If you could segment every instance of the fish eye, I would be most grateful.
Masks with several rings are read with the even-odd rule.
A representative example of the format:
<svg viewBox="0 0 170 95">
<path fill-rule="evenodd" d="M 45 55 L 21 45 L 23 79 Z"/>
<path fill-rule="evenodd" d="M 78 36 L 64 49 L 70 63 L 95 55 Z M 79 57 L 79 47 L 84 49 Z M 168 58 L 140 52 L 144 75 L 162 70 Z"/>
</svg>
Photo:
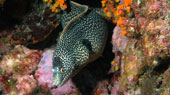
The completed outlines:
<svg viewBox="0 0 170 95">
<path fill-rule="evenodd" d="M 60 71 L 62 73 L 64 73 L 64 71 L 62 67 Z"/>
</svg>

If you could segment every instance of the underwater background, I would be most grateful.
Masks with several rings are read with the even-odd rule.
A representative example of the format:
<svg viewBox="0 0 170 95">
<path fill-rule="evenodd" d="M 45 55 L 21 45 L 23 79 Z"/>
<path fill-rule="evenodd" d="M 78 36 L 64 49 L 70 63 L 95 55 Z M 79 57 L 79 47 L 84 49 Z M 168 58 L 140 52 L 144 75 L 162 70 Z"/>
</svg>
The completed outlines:
<svg viewBox="0 0 170 95">
<path fill-rule="evenodd" d="M 170 18 L 170 0 L 72 0 L 74 1 L 66 0 L 0 0 L 0 95 L 170 95 Z M 67 63 L 60 65 L 54 64 L 55 55 L 57 55 L 57 46 L 61 42 L 65 43 L 69 41 L 69 45 L 63 45 L 63 48 L 59 47 L 63 52 L 68 51 L 66 49 L 73 48 L 74 43 L 69 39 L 79 40 L 74 38 L 86 37 L 85 35 L 81 36 L 73 32 L 79 29 L 87 29 L 87 31 L 92 33 L 95 31 L 89 26 L 93 23 L 81 25 L 80 24 L 85 18 L 94 23 L 95 27 L 98 32 L 90 38 L 93 41 L 95 37 L 102 33 L 103 35 L 108 34 L 107 37 L 95 39 L 96 43 L 93 43 L 86 40 L 83 44 L 86 48 L 92 52 L 77 52 L 74 57 L 80 57 L 80 62 L 83 61 L 82 64 L 78 63 L 78 67 L 71 69 L 77 73 L 66 77 L 67 81 L 60 87 L 56 88 L 53 84 L 56 78 L 54 72 L 58 70 L 53 67 L 57 66 L 60 67 Z M 97 59 L 88 63 L 88 60 L 82 60 L 86 55 L 86 53 L 90 55 L 93 54 L 93 45 L 97 48 L 105 48 L 102 50 L 97 50 Z M 95 22 L 95 19 L 89 19 L 95 15 L 87 16 L 92 12 L 101 18 Z M 71 66 L 66 66 L 66 68 L 70 68 L 75 64 L 71 62 Z M 84 8 L 88 8 L 88 11 L 84 11 Z M 62 68 L 60 72 L 65 73 Z M 68 38 L 64 35 L 70 35 Z M 70 40 L 61 40 L 65 38 Z M 99 24 L 104 25 L 99 27 Z M 98 54 L 99 51 L 103 54 Z M 75 20 L 74 17 L 78 17 Z M 74 29 L 76 26 L 78 29 Z"/>
</svg>

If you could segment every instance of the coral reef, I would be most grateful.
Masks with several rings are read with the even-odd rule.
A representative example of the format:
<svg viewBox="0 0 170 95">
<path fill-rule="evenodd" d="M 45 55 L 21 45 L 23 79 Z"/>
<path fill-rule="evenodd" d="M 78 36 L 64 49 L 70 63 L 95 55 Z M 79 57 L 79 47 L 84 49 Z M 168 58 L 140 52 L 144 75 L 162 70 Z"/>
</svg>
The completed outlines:
<svg viewBox="0 0 170 95">
<path fill-rule="evenodd" d="M 127 35 L 126 29 L 126 25 L 125 24 L 127 19 L 132 15 L 131 8 L 131 4 L 133 0 L 103 0 L 101 1 L 103 9 L 103 10 L 105 14 L 106 18 L 111 19 L 113 23 L 115 23 L 119 26 L 121 27 L 122 31 L 121 33 L 124 35 Z"/>
<path fill-rule="evenodd" d="M 1 72 L 0 73 L 0 81 L 3 85 L 5 89 L 5 92 L 9 94 L 10 95 L 16 95 L 14 94 L 21 95 L 26 95 L 31 93 L 35 88 L 37 84 L 36 81 L 33 76 L 33 72 L 36 68 L 38 61 L 39 63 L 40 58 L 41 52 L 40 52 L 36 50 L 29 50 L 29 49 L 19 45 L 20 46 L 17 46 L 6 55 L 4 55 L 1 62 L 0 63 Z"/>
<path fill-rule="evenodd" d="M 3 56 L 3 58 L 1 62 L 1 69 L 3 72 L 10 73 L 15 73 L 14 75 L 24 75 L 31 74 L 36 68 L 36 66 L 39 61 L 40 57 L 40 53 L 38 51 L 34 50 L 30 50 L 22 46 L 17 46 L 13 49 L 15 50 L 10 51 L 12 52 L 7 54 L 8 55 Z M 17 79 L 18 76 L 16 76 Z"/>
<path fill-rule="evenodd" d="M 114 33 L 112 39 L 113 49 L 114 53 L 121 52 L 121 55 L 116 56 L 115 61 L 115 62 L 119 62 L 121 70 L 121 73 L 119 81 L 119 92 L 123 93 L 124 95 L 131 94 L 129 95 L 139 92 L 137 95 L 149 95 L 153 94 L 155 95 L 159 95 L 164 92 L 161 91 L 162 87 L 157 86 L 161 84 L 161 74 L 154 74 L 160 72 L 160 71 L 154 69 L 156 68 L 161 68 L 162 64 L 166 64 L 161 60 L 167 60 L 167 57 L 169 57 L 169 46 L 170 42 L 169 37 L 170 26 L 169 23 L 170 19 L 166 19 L 170 16 L 170 13 L 167 11 L 170 10 L 169 3 L 169 1 L 165 0 L 157 1 L 159 0 L 153 0 L 149 1 L 141 0 L 141 2 L 137 1 L 134 0 L 132 5 L 130 6 L 134 6 L 132 8 L 134 16 L 133 16 L 126 18 L 126 22 L 124 22 L 126 32 L 126 36 L 125 34 L 121 32 L 125 30 L 123 30 L 121 25 L 117 24 L 117 25 L 114 30 Z M 124 0 L 124 4 L 126 4 L 126 0 Z M 117 61 L 117 59 L 119 59 L 122 61 Z M 150 91 L 147 90 L 150 89 Z M 155 89 L 160 89 L 158 90 Z"/>
</svg>

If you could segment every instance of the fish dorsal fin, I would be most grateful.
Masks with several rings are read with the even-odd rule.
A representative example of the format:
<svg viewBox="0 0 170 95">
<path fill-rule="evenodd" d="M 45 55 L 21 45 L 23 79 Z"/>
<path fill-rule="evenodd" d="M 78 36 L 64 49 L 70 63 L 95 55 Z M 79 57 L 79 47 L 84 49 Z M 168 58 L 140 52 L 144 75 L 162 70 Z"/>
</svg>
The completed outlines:
<svg viewBox="0 0 170 95">
<path fill-rule="evenodd" d="M 76 6 L 81 8 L 85 8 L 85 10 L 81 13 L 70 20 L 66 26 L 64 28 L 60 35 L 59 39 L 62 39 L 64 35 L 64 33 L 68 30 L 72 23 L 73 23 L 82 16 L 87 13 L 88 9 L 89 9 L 87 5 L 82 5 L 78 3 L 71 1 L 70 2 L 70 3 L 75 5 Z"/>
</svg>

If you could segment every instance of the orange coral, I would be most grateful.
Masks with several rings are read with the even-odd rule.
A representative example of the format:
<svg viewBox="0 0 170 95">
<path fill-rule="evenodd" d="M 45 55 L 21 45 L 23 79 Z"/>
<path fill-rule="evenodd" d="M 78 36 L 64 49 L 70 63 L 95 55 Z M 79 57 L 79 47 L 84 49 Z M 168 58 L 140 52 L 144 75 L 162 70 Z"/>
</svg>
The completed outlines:
<svg viewBox="0 0 170 95">
<path fill-rule="evenodd" d="M 63 5 L 65 1 L 63 0 L 59 0 L 56 2 L 60 4 Z"/>
<path fill-rule="evenodd" d="M 124 36 L 128 33 L 125 31 L 120 32 L 123 34 L 121 35 L 125 35 Z"/>
<path fill-rule="evenodd" d="M 111 13 L 110 12 L 106 12 L 108 13 L 106 14 L 108 18 L 111 18 Z"/>
<path fill-rule="evenodd" d="M 104 10 L 104 12 L 108 12 L 108 8 L 106 8 L 108 7 L 104 8 L 103 12 Z"/>
<path fill-rule="evenodd" d="M 124 5 L 119 5 L 118 7 L 117 5 L 117 10 L 123 10 L 124 9 Z"/>
<path fill-rule="evenodd" d="M 119 18 L 117 22 L 118 27 L 119 26 L 123 25 L 124 18 L 123 20 L 123 18 Z"/>
<path fill-rule="evenodd" d="M 54 6 L 52 9 L 52 12 L 55 12 L 56 8 Z"/>
<path fill-rule="evenodd" d="M 124 0 L 124 2 L 126 6 L 130 6 L 132 2 L 132 0 Z"/>
<path fill-rule="evenodd" d="M 114 68 L 115 71 L 118 71 L 119 69 L 118 65 L 117 67 L 116 65 Z"/>
<path fill-rule="evenodd" d="M 55 4 L 52 4 L 52 0 L 43 0 L 44 2 L 48 2 L 49 7 L 51 5 L 53 6 L 50 7 L 52 12 L 54 12 L 58 13 L 60 10 L 57 8 L 61 8 L 61 10 L 65 10 L 67 7 L 66 3 L 65 5 L 65 0 L 58 0 L 55 2 L 53 3 Z"/>
<path fill-rule="evenodd" d="M 12 38 L 11 42 L 15 44 L 21 44 L 22 42 L 23 41 L 17 40 L 13 40 Z"/>
<path fill-rule="evenodd" d="M 102 4 L 103 9 L 104 7 L 103 11 L 106 15 L 106 17 L 110 19 L 111 18 L 112 18 L 112 22 L 117 24 L 117 25 L 121 27 L 122 30 L 122 34 L 126 36 L 127 36 L 126 26 L 124 22 L 128 19 L 128 15 L 127 17 L 126 13 L 130 13 L 131 12 L 131 8 L 130 6 L 133 0 L 124 0 L 124 4 L 121 4 L 116 7 L 115 9 L 114 4 L 115 3 L 117 3 L 121 1 L 119 0 L 102 0 L 101 2 Z"/>
<path fill-rule="evenodd" d="M 110 12 L 115 14 L 116 11 L 114 7 L 113 9 L 113 6 L 109 4 L 106 5 L 107 7 L 110 11 Z"/>
<path fill-rule="evenodd" d="M 101 0 L 102 6 L 103 7 L 107 6 L 106 5 L 107 0 L 103 0 L 102 2 Z"/>
<path fill-rule="evenodd" d="M 67 5 L 66 5 L 64 0 L 60 0 L 56 1 L 53 5 L 53 7 L 59 7 L 59 5 L 61 9 L 64 10 L 67 8 Z"/>
<path fill-rule="evenodd" d="M 112 66 L 113 65 L 117 63 L 115 61 L 111 61 Z"/>
<path fill-rule="evenodd" d="M 62 8 L 62 10 L 64 10 L 68 7 L 67 6 L 65 3 Z"/>
</svg>

